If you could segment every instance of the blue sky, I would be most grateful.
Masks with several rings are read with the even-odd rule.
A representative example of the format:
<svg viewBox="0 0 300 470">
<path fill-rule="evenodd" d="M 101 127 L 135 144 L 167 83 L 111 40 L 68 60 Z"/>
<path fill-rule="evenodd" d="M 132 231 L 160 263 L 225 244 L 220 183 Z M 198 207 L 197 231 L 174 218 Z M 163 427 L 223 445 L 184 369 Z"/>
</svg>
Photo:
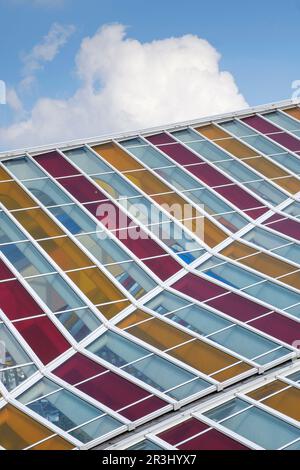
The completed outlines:
<svg viewBox="0 0 300 470">
<path fill-rule="evenodd" d="M 16 89 L 27 114 L 39 98 L 67 99 L 75 93 L 78 88 L 80 80 L 75 65 L 75 58 L 85 37 L 92 37 L 103 24 L 119 23 L 128 26 L 127 35 L 142 43 L 192 34 L 208 41 L 221 55 L 220 68 L 231 73 L 244 98 L 251 105 L 255 105 L 288 98 L 292 95 L 291 85 L 294 80 L 300 79 L 299 60 L 300 28 L 300 2 L 296 0 L 285 0 L 285 2 L 263 1 L 242 2 L 235 0 L 209 2 L 196 0 L 187 0 L 183 2 L 175 0 L 151 1 L 122 0 L 0 0 L 0 79 L 4 80 L 9 87 Z M 54 59 L 43 64 L 35 73 L 36 80 L 29 90 L 20 92 L 19 86 L 24 74 L 24 59 L 49 31 L 54 23 L 66 26 L 73 25 L 74 31 Z M 6 125 L 17 119 L 10 108 L 0 107 L 0 125 Z"/>
</svg>

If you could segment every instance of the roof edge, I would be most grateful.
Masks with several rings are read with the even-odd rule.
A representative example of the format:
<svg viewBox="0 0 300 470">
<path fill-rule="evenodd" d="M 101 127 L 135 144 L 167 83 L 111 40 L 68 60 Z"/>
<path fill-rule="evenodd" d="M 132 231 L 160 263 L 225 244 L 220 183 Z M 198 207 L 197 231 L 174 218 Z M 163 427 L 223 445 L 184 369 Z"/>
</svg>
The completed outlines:
<svg viewBox="0 0 300 470">
<path fill-rule="evenodd" d="M 262 112 L 273 109 L 277 109 L 290 106 L 295 106 L 300 105 L 300 99 L 290 99 L 257 106 L 244 108 L 245 109 L 220 114 L 207 116 L 196 119 L 183 121 L 174 123 L 152 127 L 132 130 L 115 133 L 106 134 L 73 140 L 47 144 L 40 146 L 27 147 L 10 151 L 0 152 L 0 159 L 12 157 L 27 153 L 32 153 L 36 154 L 57 148 L 66 148 L 71 147 L 85 143 L 92 144 L 96 144 L 117 139 L 124 139 L 133 137 L 139 134 L 144 134 L 160 132 L 160 131 L 174 129 L 187 126 L 189 125 L 209 123 L 213 121 L 242 116 L 255 113 Z"/>
</svg>

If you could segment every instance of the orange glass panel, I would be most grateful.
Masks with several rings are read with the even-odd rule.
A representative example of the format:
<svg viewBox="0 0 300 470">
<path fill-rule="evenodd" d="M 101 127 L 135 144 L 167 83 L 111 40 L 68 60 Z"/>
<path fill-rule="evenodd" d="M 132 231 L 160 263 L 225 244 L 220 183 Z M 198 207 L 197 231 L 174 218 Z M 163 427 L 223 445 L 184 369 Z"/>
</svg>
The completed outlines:
<svg viewBox="0 0 300 470">
<path fill-rule="evenodd" d="M 124 329 L 125 329 L 142 321 L 152 318 L 151 315 L 148 314 L 140 310 L 136 310 L 135 312 L 131 314 L 120 322 L 118 325 L 119 328 Z"/>
<path fill-rule="evenodd" d="M 70 278 L 89 299 L 95 305 L 122 300 L 124 296 L 114 284 L 97 268 L 92 268 L 79 271 L 66 273 Z M 127 306 L 122 302 L 118 304 L 113 304 L 105 308 L 105 306 L 100 308 L 101 312 L 107 311 L 111 312 L 110 318 L 120 312 L 124 308 Z"/>
<path fill-rule="evenodd" d="M 223 250 L 222 250 L 221 254 L 229 258 L 236 260 L 243 264 L 274 278 L 286 275 L 296 270 L 296 268 L 288 263 L 277 259 L 267 254 L 258 252 L 252 248 L 239 242 L 234 242 Z M 292 285 L 297 288 L 300 288 L 300 279 L 299 274 L 293 274 L 290 281 L 285 283 Z M 284 282 L 285 277 L 280 280 Z"/>
<path fill-rule="evenodd" d="M 5 169 L 1 168 L 0 169 L 0 181 L 5 181 L 12 180 L 12 177 L 7 173 Z"/>
<path fill-rule="evenodd" d="M 264 404 L 300 422 L 300 390 L 296 388 L 292 387 L 292 388 L 286 390 L 274 396 L 264 400 Z"/>
<path fill-rule="evenodd" d="M 165 323 L 158 319 L 154 318 L 153 319 L 143 323 L 133 326 L 127 331 L 131 334 L 161 350 L 165 350 L 171 348 L 175 346 L 183 343 L 192 339 L 193 338 L 189 335 L 168 324 Z M 118 326 L 121 328 L 124 328 L 122 321 Z"/>
<path fill-rule="evenodd" d="M 123 172 L 124 171 L 136 170 L 143 169 L 143 166 L 137 162 L 129 155 L 124 151 L 112 143 L 107 143 L 109 144 L 100 145 L 93 148 L 101 157 L 105 158 L 105 160 L 116 168 Z"/>
<path fill-rule="evenodd" d="M 12 182 L 4 182 L 0 183 L 0 202 L 9 210 L 14 210 L 26 208 L 37 207 L 37 205 L 25 192 L 16 182 L 10 181 Z"/>
<path fill-rule="evenodd" d="M 266 177 L 272 180 L 279 186 L 283 188 L 291 194 L 297 194 L 300 190 L 300 181 L 293 177 L 288 173 L 280 168 L 275 164 L 262 157 L 246 160 L 245 163 L 249 166 L 262 174 Z"/>
<path fill-rule="evenodd" d="M 63 237 L 65 238 L 61 238 L 46 240 L 39 242 L 41 246 L 56 263 L 64 270 L 73 270 L 82 268 L 94 265 L 92 262 L 74 242 L 67 237 Z"/>
<path fill-rule="evenodd" d="M 248 394 L 252 398 L 260 400 L 266 405 L 300 422 L 300 389 L 293 387 L 284 390 L 288 385 L 280 381 L 276 381 L 268 385 Z M 279 391 L 282 390 L 282 391 L 271 397 L 267 398 L 269 394 L 270 395 Z"/>
<path fill-rule="evenodd" d="M 212 374 L 222 369 L 237 363 L 238 359 L 228 354 L 185 333 L 170 325 L 165 323 L 158 319 L 154 319 L 132 327 L 126 330 L 140 339 L 163 351 L 170 348 L 176 347 L 167 353 L 196 369 L 206 374 Z M 226 380 L 246 371 L 252 368 L 244 363 L 232 367 L 224 372 L 220 373 L 221 380 Z M 117 326 L 124 328 L 123 321 Z M 191 340 L 193 341 L 186 343 Z"/>
<path fill-rule="evenodd" d="M 58 436 L 49 439 L 31 448 L 30 450 L 43 451 L 52 451 L 50 450 L 65 451 L 72 450 L 75 448 L 74 445 L 68 442 L 62 438 Z"/>
<path fill-rule="evenodd" d="M 0 445 L 7 450 L 21 450 L 51 436 L 54 433 L 11 405 L 6 406 L 0 410 Z"/>
<path fill-rule="evenodd" d="M 30 210 L 26 210 L 22 211 L 14 212 L 13 215 L 20 223 L 30 234 L 33 238 L 38 239 L 55 237 L 65 235 L 65 233 L 44 213 L 42 209 L 34 209 Z"/>
<path fill-rule="evenodd" d="M 276 380 L 255 390 L 248 393 L 246 395 L 255 400 L 260 401 L 273 394 L 287 387 L 287 384 L 284 383 L 278 380 Z"/>
<path fill-rule="evenodd" d="M 212 124 L 213 125 L 207 125 L 202 127 L 196 128 L 196 132 L 197 131 L 202 134 L 209 139 L 213 140 L 220 139 L 228 138 L 228 136 L 227 132 L 222 129 L 219 128 Z"/>
<path fill-rule="evenodd" d="M 284 112 L 293 117 L 299 120 L 300 120 L 300 108 L 296 107 L 297 108 L 293 108 L 284 110 Z"/>
<path fill-rule="evenodd" d="M 228 133 L 224 131 L 219 129 L 212 125 L 206 126 L 201 128 L 195 129 L 200 132 L 207 137 L 213 140 L 216 139 L 221 139 L 216 142 L 217 146 L 218 145 L 226 151 L 239 158 L 244 159 L 242 158 L 254 157 L 258 155 L 258 154 L 244 144 L 240 142 L 236 139 L 232 137 Z M 220 130 L 222 134 L 221 137 Z"/>
<path fill-rule="evenodd" d="M 215 373 L 220 370 L 229 367 L 230 368 L 213 376 L 216 380 L 223 381 L 234 377 L 242 373 L 252 369 L 252 367 L 244 363 L 239 364 L 233 367 L 230 367 L 239 362 L 238 359 L 217 349 L 210 345 L 200 341 L 197 341 L 181 346 L 169 352 L 169 354 L 178 359 L 179 359 L 200 371 L 210 375 Z"/>
</svg>

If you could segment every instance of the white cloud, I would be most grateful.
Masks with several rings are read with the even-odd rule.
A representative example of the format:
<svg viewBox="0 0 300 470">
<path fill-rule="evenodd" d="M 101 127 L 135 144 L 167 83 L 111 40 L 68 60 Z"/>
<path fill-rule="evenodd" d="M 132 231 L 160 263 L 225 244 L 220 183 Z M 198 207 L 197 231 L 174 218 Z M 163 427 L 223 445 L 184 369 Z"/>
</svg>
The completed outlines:
<svg viewBox="0 0 300 470">
<path fill-rule="evenodd" d="M 23 56 L 23 79 L 20 85 L 23 88 L 29 88 L 35 80 L 35 73 L 39 70 L 43 68 L 46 63 L 52 62 L 73 33 L 74 33 L 75 29 L 74 25 L 62 25 L 58 23 L 54 23 L 51 27 L 48 33 L 39 44 L 35 45 L 29 53 Z"/>
<path fill-rule="evenodd" d="M 6 94 L 6 103 L 14 112 L 19 114 L 23 112 L 23 106 L 21 101 L 15 89 L 13 88 L 8 88 Z"/>
<path fill-rule="evenodd" d="M 10 147 L 44 144 L 57 141 L 91 136 L 111 132 L 136 129 L 149 126 L 196 118 L 206 115 L 236 110 L 247 106 L 246 101 L 240 93 L 232 75 L 219 69 L 220 55 L 208 42 L 193 35 L 154 41 L 150 43 L 143 43 L 126 37 L 124 25 L 109 25 L 103 27 L 92 37 L 84 38 L 76 58 L 76 71 L 80 79 L 80 86 L 74 95 L 67 100 L 39 99 L 33 108 L 30 117 L 7 128 L 0 128 L 0 140 Z M 39 52 L 37 56 L 50 57 Z"/>
</svg>

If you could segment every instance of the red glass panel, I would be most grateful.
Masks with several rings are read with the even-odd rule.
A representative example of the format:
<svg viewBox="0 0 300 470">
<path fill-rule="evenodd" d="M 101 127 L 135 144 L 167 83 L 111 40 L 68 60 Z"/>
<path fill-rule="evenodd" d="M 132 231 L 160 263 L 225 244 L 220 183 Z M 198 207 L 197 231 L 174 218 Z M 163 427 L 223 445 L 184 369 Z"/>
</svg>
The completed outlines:
<svg viewBox="0 0 300 470">
<path fill-rule="evenodd" d="M 0 260 L 0 280 L 12 279 L 16 277 L 14 275 L 2 260 Z"/>
<path fill-rule="evenodd" d="M 239 209 L 245 210 L 255 208 L 260 208 L 260 212 L 264 213 L 270 210 L 266 208 L 262 208 L 262 203 L 258 200 L 239 187 L 235 185 L 227 187 L 218 188 L 218 193 L 222 195 L 226 199 L 227 199 L 236 205 Z M 247 213 L 251 216 L 252 211 Z"/>
<path fill-rule="evenodd" d="M 190 438 L 195 435 L 209 428 L 209 426 L 194 418 L 191 418 L 164 432 L 158 435 L 159 438 L 163 440 L 172 445 L 176 444 Z"/>
<path fill-rule="evenodd" d="M 291 237 L 297 240 L 300 240 L 300 226 L 298 222 L 289 219 L 285 219 L 283 220 L 269 224 L 269 221 L 267 221 L 263 224 L 274 230 Z"/>
<path fill-rule="evenodd" d="M 96 375 L 100 374 L 108 370 L 107 369 L 88 358 L 79 353 L 77 353 L 56 369 L 55 369 L 53 373 L 70 384 L 73 385 L 81 382 Z"/>
<path fill-rule="evenodd" d="M 292 345 L 295 341 L 299 341 L 300 335 L 300 324 L 295 321 L 284 316 L 274 312 L 274 313 L 259 319 L 253 321 L 249 324 L 254 327 L 288 344 Z"/>
<path fill-rule="evenodd" d="M 156 396 L 152 396 L 139 403 L 132 406 L 127 409 L 119 413 L 125 417 L 133 421 L 139 419 L 163 408 L 168 404 Z"/>
<path fill-rule="evenodd" d="M 33 157 L 44 169 L 54 177 L 60 177 L 67 176 L 76 175 L 80 174 L 66 159 L 57 152 L 53 151 L 42 155 L 38 155 Z"/>
<path fill-rule="evenodd" d="M 228 315 L 241 321 L 245 322 L 263 315 L 267 314 L 270 310 L 252 301 L 237 294 L 233 293 L 228 293 L 228 294 L 216 299 L 210 300 L 207 304 Z"/>
<path fill-rule="evenodd" d="M 13 321 L 14 320 L 34 316 L 39 315 L 44 313 L 40 307 L 22 285 L 19 281 L 9 281 L 0 283 L 0 307 L 9 319 Z"/>
<path fill-rule="evenodd" d="M 166 134 L 164 133 L 160 133 L 162 134 L 158 134 L 151 136 L 146 137 L 147 140 L 155 145 L 158 145 L 170 143 L 174 142 L 174 139 Z"/>
<path fill-rule="evenodd" d="M 237 451 L 242 450 L 249 450 L 249 448 L 230 438 L 216 430 L 212 429 L 204 434 L 197 437 L 189 441 L 178 447 L 178 449 L 183 450 L 226 450 L 233 450 Z"/>
<path fill-rule="evenodd" d="M 227 292 L 226 290 L 212 283 L 193 274 L 188 274 L 172 286 L 175 289 L 187 295 L 200 301 L 204 301 L 216 296 L 221 295 Z"/>
<path fill-rule="evenodd" d="M 95 186 L 85 177 L 81 175 L 82 176 L 78 176 L 67 178 L 63 178 L 58 180 L 60 184 L 72 194 L 79 202 L 84 203 L 98 201 L 108 201 L 107 196 L 103 193 Z"/>
<path fill-rule="evenodd" d="M 160 148 L 161 152 L 162 151 L 178 163 L 182 165 L 195 165 L 195 170 L 200 171 L 201 167 L 208 164 L 200 157 L 189 150 L 185 147 L 178 143 L 171 145 L 166 145 Z M 192 171 L 193 167 L 187 167 L 188 170 Z"/>
<path fill-rule="evenodd" d="M 24 338 L 35 353 L 45 365 L 55 359 L 71 347 L 69 344 L 53 323 L 46 317 L 41 317 L 28 320 L 25 320 L 15 323 L 15 326 L 20 333 Z"/>
</svg>

